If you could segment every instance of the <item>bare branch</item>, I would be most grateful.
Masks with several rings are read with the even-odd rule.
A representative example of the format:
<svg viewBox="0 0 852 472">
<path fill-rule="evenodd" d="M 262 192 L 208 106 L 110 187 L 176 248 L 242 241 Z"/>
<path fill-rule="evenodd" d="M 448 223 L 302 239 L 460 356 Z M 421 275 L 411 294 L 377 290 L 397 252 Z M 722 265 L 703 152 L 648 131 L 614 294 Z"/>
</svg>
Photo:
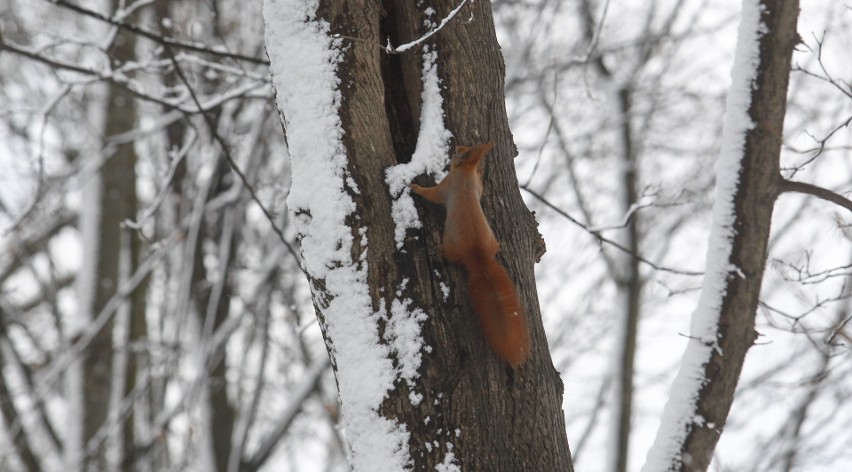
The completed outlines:
<svg viewBox="0 0 852 472">
<path fill-rule="evenodd" d="M 569 221 L 580 227 L 600 242 L 608 244 L 619 250 L 636 258 L 641 262 L 656 270 L 682 275 L 693 276 L 703 276 L 703 272 L 688 271 L 670 268 L 662 266 L 643 257 L 615 241 L 605 237 L 598 232 L 579 221 L 563 210 L 559 208 L 540 195 L 536 192 L 526 187 L 520 187 L 525 191 Z"/>
<path fill-rule="evenodd" d="M 58 70 L 65 70 L 85 75 L 123 88 L 139 99 L 157 104 L 167 108 L 177 110 L 184 114 L 191 114 L 204 113 L 219 106 L 224 100 L 218 100 L 206 106 L 202 106 L 196 101 L 197 109 L 181 107 L 181 103 L 146 93 L 131 86 L 131 83 L 115 72 L 121 71 L 121 69 L 114 71 L 101 71 L 80 66 L 72 63 L 49 57 L 24 47 L 6 42 L 0 36 L 0 51 L 4 50 L 44 64 Z M 260 87 L 263 82 L 249 85 L 246 89 L 240 88 L 239 95 L 227 94 L 229 100 L 243 95 L 250 90 Z"/>
<path fill-rule="evenodd" d="M 804 193 L 836 204 L 852 212 L 852 201 L 837 193 L 822 187 L 803 182 L 789 180 L 781 178 L 778 187 L 778 193 L 793 192 Z"/>
<path fill-rule="evenodd" d="M 329 359 L 325 357 L 315 364 L 306 374 L 303 383 L 291 398 L 291 402 L 287 409 L 283 412 L 278 422 L 270 433 L 262 439 L 258 451 L 248 462 L 244 464 L 241 470 L 248 471 L 256 471 L 265 463 L 273 451 L 274 447 L 287 431 L 302 408 L 306 399 L 315 389 L 320 380 L 322 375 L 330 365 Z"/>
<path fill-rule="evenodd" d="M 43 470 L 36 454 L 31 446 L 32 438 L 29 437 L 21 422 L 22 413 L 15 403 L 14 398 L 2 369 L 0 369 L 0 414 L 5 425 L 11 426 L 6 432 L 10 438 L 14 449 L 25 466 L 27 470 L 35 471 L 39 471 Z M 4 356 L 4 350 L 8 341 L 3 335 L 0 339 L 0 365 L 5 367 Z"/>
<path fill-rule="evenodd" d="M 71 3 L 65 0 L 48 0 L 49 2 L 59 6 L 123 29 L 144 37 L 166 47 L 173 47 L 219 56 L 248 62 L 256 64 L 268 66 L 269 64 L 268 60 L 258 58 L 240 54 L 214 50 L 200 45 L 164 37 L 159 33 L 149 31 L 132 24 L 126 23 L 117 19 L 108 17 L 99 13 Z"/>
</svg>

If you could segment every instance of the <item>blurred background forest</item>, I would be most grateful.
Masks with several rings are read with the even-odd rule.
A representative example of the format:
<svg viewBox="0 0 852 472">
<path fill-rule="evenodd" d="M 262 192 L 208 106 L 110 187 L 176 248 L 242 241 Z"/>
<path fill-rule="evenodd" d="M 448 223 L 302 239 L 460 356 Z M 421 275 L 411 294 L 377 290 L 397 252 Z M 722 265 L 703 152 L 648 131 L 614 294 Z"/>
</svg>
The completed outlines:
<svg viewBox="0 0 852 472">
<path fill-rule="evenodd" d="M 333 377 L 284 205 L 289 186 L 287 144 L 275 107 L 264 47 L 262 1 L 233 0 L 0 0 L 0 332 L 0 470 L 19 471 L 93 469 L 348 471 Z M 638 470 L 651 443 L 686 340 L 705 260 L 714 178 L 740 6 L 736 1 L 661 0 L 645 2 L 577 0 L 494 0 L 494 18 L 506 62 L 506 102 L 519 155 L 515 162 L 523 195 L 536 215 L 549 250 L 537 268 L 538 291 L 553 360 L 565 384 L 564 412 L 576 469 L 589 472 L 614 470 L 608 458 L 625 455 L 628 470 Z M 804 195 L 784 194 L 775 210 L 769 260 L 758 317 L 759 339 L 749 354 L 734 405 L 712 467 L 719 471 L 852 471 L 852 364 L 850 360 L 852 237 L 847 211 Z M 801 11 L 782 152 L 783 174 L 846 194 L 852 191 L 852 7 L 841 2 L 805 2 Z"/>
</svg>

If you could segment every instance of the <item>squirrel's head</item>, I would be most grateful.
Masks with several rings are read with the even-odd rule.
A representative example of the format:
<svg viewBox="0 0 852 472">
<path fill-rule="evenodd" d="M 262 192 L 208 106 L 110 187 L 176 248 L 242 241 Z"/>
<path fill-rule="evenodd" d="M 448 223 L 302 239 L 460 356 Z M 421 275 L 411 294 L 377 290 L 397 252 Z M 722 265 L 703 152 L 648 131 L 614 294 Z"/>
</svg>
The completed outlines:
<svg viewBox="0 0 852 472">
<path fill-rule="evenodd" d="M 484 158 L 493 146 L 493 143 L 485 143 L 472 147 L 458 146 L 452 159 L 451 168 L 474 169 L 481 175 L 483 171 L 482 162 Z"/>
</svg>

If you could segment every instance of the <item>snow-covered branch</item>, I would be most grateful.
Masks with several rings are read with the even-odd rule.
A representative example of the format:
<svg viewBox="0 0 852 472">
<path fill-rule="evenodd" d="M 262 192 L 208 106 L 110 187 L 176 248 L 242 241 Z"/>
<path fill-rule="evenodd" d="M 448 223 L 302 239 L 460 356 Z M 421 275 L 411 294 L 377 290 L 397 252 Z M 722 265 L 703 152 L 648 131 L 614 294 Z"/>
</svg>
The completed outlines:
<svg viewBox="0 0 852 472">
<path fill-rule="evenodd" d="M 384 49 L 389 54 L 400 54 L 424 42 L 436 34 L 446 26 L 470 0 L 462 0 L 460 4 L 447 15 L 439 24 L 424 35 L 415 40 L 395 47 L 391 45 L 389 38 L 388 42 Z"/>
</svg>

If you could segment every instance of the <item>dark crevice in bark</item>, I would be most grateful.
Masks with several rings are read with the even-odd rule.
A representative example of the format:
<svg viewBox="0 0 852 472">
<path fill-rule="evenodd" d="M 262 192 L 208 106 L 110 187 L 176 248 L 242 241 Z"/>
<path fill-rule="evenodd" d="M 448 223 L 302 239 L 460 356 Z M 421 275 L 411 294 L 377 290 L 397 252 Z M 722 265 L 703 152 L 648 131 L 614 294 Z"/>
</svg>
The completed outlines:
<svg viewBox="0 0 852 472">
<path fill-rule="evenodd" d="M 412 108 L 408 100 L 408 93 L 403 76 L 403 56 L 381 53 L 381 71 L 384 88 L 384 104 L 390 130 L 390 134 L 397 162 L 402 163 L 409 162 L 416 146 L 419 122 L 414 116 Z M 379 27 L 381 39 L 390 38 L 392 44 L 399 44 L 400 38 L 394 26 L 398 21 L 397 16 L 393 2 L 385 1 L 384 6 L 386 14 L 381 18 Z"/>
</svg>

